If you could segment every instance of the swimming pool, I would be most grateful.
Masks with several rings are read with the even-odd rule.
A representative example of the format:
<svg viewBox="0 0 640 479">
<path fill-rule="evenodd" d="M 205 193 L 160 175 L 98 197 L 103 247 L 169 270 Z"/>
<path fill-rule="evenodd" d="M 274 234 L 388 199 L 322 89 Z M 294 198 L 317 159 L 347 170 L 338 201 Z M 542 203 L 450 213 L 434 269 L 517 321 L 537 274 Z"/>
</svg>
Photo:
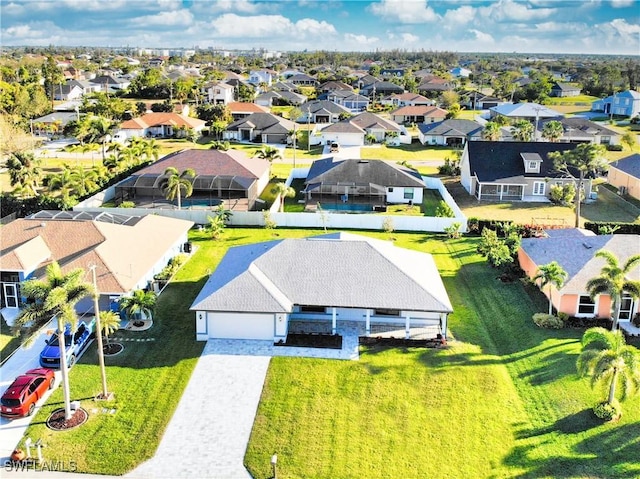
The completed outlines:
<svg viewBox="0 0 640 479">
<path fill-rule="evenodd" d="M 318 203 L 318 211 L 322 210 L 327 211 L 339 211 L 344 212 L 348 211 L 353 212 L 372 212 L 373 209 L 371 205 L 364 204 L 346 203 Z"/>
</svg>

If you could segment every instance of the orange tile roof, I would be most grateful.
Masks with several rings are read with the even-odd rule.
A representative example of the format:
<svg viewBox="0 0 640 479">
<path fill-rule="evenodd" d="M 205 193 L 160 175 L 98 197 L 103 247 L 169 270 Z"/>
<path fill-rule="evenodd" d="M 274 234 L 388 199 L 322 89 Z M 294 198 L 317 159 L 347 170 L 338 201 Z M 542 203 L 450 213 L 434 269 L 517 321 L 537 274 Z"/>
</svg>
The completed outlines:
<svg viewBox="0 0 640 479">
<path fill-rule="evenodd" d="M 193 118 L 175 113 L 167 112 L 154 112 L 143 115 L 140 117 L 125 121 L 120 126 L 121 129 L 143 129 L 151 127 L 163 125 L 180 126 L 184 126 L 192 128 L 197 128 L 203 126 L 206 122 L 197 118 Z"/>
<path fill-rule="evenodd" d="M 227 105 L 229 109 L 232 113 L 263 113 L 271 111 L 267 108 L 257 104 L 249 102 L 232 102 Z"/>
</svg>

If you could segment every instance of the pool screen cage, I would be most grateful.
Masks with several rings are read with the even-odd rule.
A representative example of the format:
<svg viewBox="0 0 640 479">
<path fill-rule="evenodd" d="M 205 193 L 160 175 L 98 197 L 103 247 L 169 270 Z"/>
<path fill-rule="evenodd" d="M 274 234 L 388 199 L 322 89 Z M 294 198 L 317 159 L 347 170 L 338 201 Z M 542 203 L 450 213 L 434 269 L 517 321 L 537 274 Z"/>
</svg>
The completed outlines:
<svg viewBox="0 0 640 479">
<path fill-rule="evenodd" d="M 308 183 L 304 191 L 307 202 L 321 202 L 326 201 L 336 203 L 340 202 L 345 203 L 349 202 L 353 203 L 377 205 L 384 205 L 386 202 L 386 187 L 372 183 L 358 184 L 351 182 L 323 183 Z"/>
<path fill-rule="evenodd" d="M 197 175 L 192 179 L 193 190 L 191 198 L 208 199 L 212 201 L 212 205 L 217 204 L 216 200 L 223 200 L 245 198 L 251 198 L 257 196 L 257 186 L 255 180 L 246 177 L 213 175 Z M 168 177 L 164 175 L 143 174 L 138 176 L 133 176 L 116 186 L 115 195 L 115 200 L 117 204 L 127 201 L 148 201 L 157 202 L 166 201 L 165 190 L 168 181 Z"/>
</svg>

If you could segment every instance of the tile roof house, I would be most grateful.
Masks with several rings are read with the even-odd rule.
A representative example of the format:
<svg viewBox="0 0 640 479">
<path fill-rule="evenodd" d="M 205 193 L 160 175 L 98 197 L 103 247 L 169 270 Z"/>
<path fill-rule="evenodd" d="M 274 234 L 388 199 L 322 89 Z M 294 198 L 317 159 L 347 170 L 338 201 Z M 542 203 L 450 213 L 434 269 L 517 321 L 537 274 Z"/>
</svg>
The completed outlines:
<svg viewBox="0 0 640 479">
<path fill-rule="evenodd" d="M 130 201 L 166 204 L 163 188 L 167 180 L 165 172 L 168 167 L 174 167 L 180 172 L 190 168 L 194 170 L 197 176 L 192 180 L 193 192 L 189 198 L 182 198 L 182 206 L 204 205 L 213 206 L 223 203 L 226 209 L 235 210 L 250 210 L 254 208 L 259 195 L 269 182 L 269 161 L 257 157 L 249 158 L 244 151 L 231 149 L 227 151 L 215 150 L 188 149 L 171 154 L 138 171 L 116 186 L 115 198 L 116 202 Z"/>
<path fill-rule="evenodd" d="M 183 128 L 190 128 L 199 133 L 204 127 L 206 122 L 202 120 L 171 112 L 152 112 L 130 120 L 125 121 L 121 123 L 119 133 L 121 132 L 126 138 L 139 137 L 169 138 L 176 135 L 180 135 Z"/>
<path fill-rule="evenodd" d="M 287 336 L 296 323 L 301 323 L 336 335 L 338 322 L 356 321 L 364 334 L 373 334 L 377 327 L 392 328 L 409 337 L 412 327 L 430 327 L 446 337 L 448 314 L 452 312 L 451 304 L 432 255 L 398 247 L 392 243 L 347 233 L 337 233 L 309 238 L 277 240 L 229 248 L 227 252 L 190 307 L 195 313 L 196 339 L 205 341 L 210 338 L 247 339 L 286 343 Z"/>
<path fill-rule="evenodd" d="M 428 98 L 422 95 L 415 93 L 407 92 L 403 92 L 405 93 L 393 94 L 381 99 L 380 103 L 384 105 L 388 105 L 396 107 L 421 105 L 428 106 L 434 106 L 435 104 L 434 100 Z"/>
<path fill-rule="evenodd" d="M 440 122 L 446 118 L 448 111 L 438 107 L 423 105 L 410 105 L 406 106 L 403 106 L 391 112 L 390 116 L 392 120 L 400 124 L 416 123 L 421 124 L 426 124 Z"/>
<path fill-rule="evenodd" d="M 359 160 L 355 159 L 339 160 L 332 158 L 324 158 L 313 162 L 305 181 L 305 192 L 307 204 L 314 205 L 319 201 L 324 209 L 333 209 L 328 205 L 356 203 L 369 206 L 369 210 L 388 204 L 399 204 L 422 203 L 423 193 L 425 186 L 424 181 L 419 173 L 414 170 L 393 163 L 380 160 Z"/>
<path fill-rule="evenodd" d="M 10 324 L 18 313 L 23 300 L 20 294 L 19 283 L 25 280 L 44 277 L 46 265 L 58 261 L 64 273 L 76 268 L 84 268 L 88 273 L 90 265 L 96 265 L 96 276 L 102 310 L 113 309 L 116 299 L 136 289 L 147 288 L 154 275 L 162 269 L 172 257 L 181 252 L 193 223 L 189 221 L 154 215 L 141 216 L 115 215 L 104 213 L 42 211 L 27 218 L 17 219 L 2 227 L 2 242 L 0 252 L 0 271 L 2 316 Z M 78 312 L 93 311 L 93 300 L 89 298 L 78 303 Z M 87 276 L 86 280 L 91 282 L 91 277 Z"/>
<path fill-rule="evenodd" d="M 269 108 L 261 106 L 251 102 L 231 102 L 227 106 L 234 120 L 238 120 L 242 118 L 245 118 L 254 113 L 269 113 Z"/>
<path fill-rule="evenodd" d="M 552 286 L 550 292 L 548 285 L 541 291 L 550 298 L 556 310 L 575 317 L 596 318 L 594 317 L 610 318 L 613 312 L 610 295 L 598 295 L 593 302 L 586 289 L 586 282 L 599 275 L 605 263 L 603 259 L 595 257 L 595 253 L 603 249 L 612 252 L 622 265 L 629 257 L 639 253 L 640 236 L 623 234 L 609 235 L 594 235 L 590 232 L 574 229 L 557 230 L 563 234 L 542 238 L 532 238 L 522 239 L 518 254 L 519 265 L 531 279 L 535 276 L 540 266 L 556 261 L 568 274 L 566 281 L 559 290 Z M 629 322 L 639 311 L 638 300 L 624 294 L 621 305 L 620 326 L 624 327 L 622 322 Z M 640 266 L 630 271 L 628 279 L 640 281 Z"/>
<path fill-rule="evenodd" d="M 577 145 L 567 143 L 492 141 L 471 141 L 466 143 L 460 163 L 462 185 L 468 193 L 480 200 L 503 201 L 549 201 L 550 186 L 555 185 L 561 186 L 567 183 L 574 183 L 573 179 L 554 169 L 553 161 L 548 157 L 548 153 L 557 151 L 561 152 L 574 149 Z M 586 178 L 583 186 L 586 193 L 591 191 L 592 179 Z M 575 175 L 580 176 L 576 170 Z"/>
<path fill-rule="evenodd" d="M 294 122 L 279 116 L 268 113 L 253 113 L 253 114 L 235 121 L 228 125 L 226 129 L 223 133 L 223 138 L 229 140 L 284 144 L 288 141 L 291 131 L 294 130 Z"/>
<path fill-rule="evenodd" d="M 607 177 L 608 183 L 618 188 L 619 195 L 627 195 L 640 201 L 640 154 L 634 154 L 632 155 L 610 163 Z"/>
<path fill-rule="evenodd" d="M 482 132 L 484 128 L 481 124 L 471 120 L 461 119 L 448 119 L 437 123 L 423 124 L 418 124 L 419 134 L 419 139 L 422 144 L 445 146 L 462 146 L 468 141 L 473 141 L 482 140 Z"/>
</svg>

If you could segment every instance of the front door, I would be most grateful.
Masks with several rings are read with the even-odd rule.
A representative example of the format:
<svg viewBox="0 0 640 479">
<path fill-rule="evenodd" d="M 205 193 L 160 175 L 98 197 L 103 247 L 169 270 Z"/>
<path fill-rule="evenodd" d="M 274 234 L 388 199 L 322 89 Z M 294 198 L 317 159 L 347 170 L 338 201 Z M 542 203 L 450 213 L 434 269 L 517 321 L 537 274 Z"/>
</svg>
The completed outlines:
<svg viewBox="0 0 640 479">
<path fill-rule="evenodd" d="M 533 183 L 533 195 L 537 196 L 541 196 L 545 194 L 545 182 L 539 182 L 537 181 Z"/>
<path fill-rule="evenodd" d="M 18 307 L 18 283 L 3 283 L 4 302 L 3 307 L 14 308 Z"/>
</svg>

